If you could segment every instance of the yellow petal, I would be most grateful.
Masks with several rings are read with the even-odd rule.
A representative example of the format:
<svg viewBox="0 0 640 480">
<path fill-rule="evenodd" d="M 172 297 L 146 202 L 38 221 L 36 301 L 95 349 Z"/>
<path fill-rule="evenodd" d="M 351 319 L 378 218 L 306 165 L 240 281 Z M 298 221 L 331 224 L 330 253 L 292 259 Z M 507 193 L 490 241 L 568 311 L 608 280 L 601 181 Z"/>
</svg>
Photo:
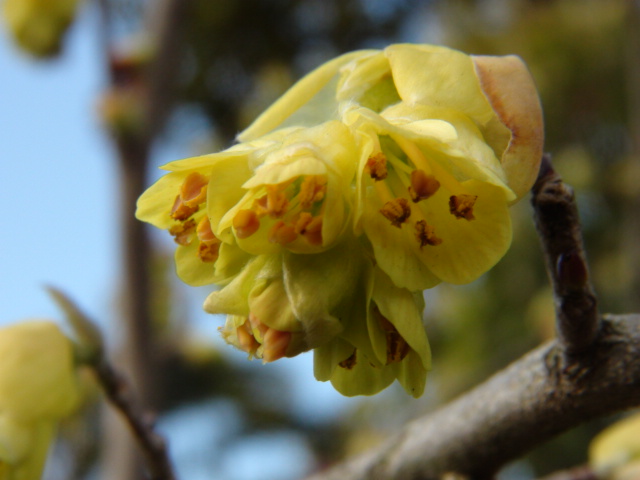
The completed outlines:
<svg viewBox="0 0 640 480">
<path fill-rule="evenodd" d="M 230 225 L 221 221 L 230 209 L 237 205 L 246 192 L 240 187 L 250 177 L 252 173 L 248 166 L 246 156 L 234 156 L 224 156 L 211 168 L 207 196 L 207 211 L 213 232 L 216 236 L 225 242 L 230 243 L 235 241 L 233 235 L 229 229 Z"/>
<path fill-rule="evenodd" d="M 440 46 L 399 44 L 385 48 L 385 54 L 389 60 L 395 84 L 401 99 L 410 104 L 421 104 L 451 109 L 463 113 L 480 125 L 488 123 L 496 115 L 480 87 L 471 58 L 461 52 Z"/>
<path fill-rule="evenodd" d="M 363 94 L 386 77 L 390 77 L 390 68 L 387 59 L 382 51 L 372 51 L 367 55 L 363 55 L 354 59 L 342 67 L 340 71 L 341 77 L 337 86 L 337 97 L 338 101 L 355 100 L 360 101 Z"/>
<path fill-rule="evenodd" d="M 249 255 L 235 245 L 221 243 L 218 258 L 215 262 L 203 262 L 198 255 L 198 242 L 195 241 L 186 246 L 178 245 L 175 251 L 175 258 L 176 272 L 179 278 L 186 283 L 193 286 L 201 286 L 213 284 L 213 283 L 222 284 L 226 283 L 230 278 L 238 273 L 249 259 Z"/>
<path fill-rule="evenodd" d="M 176 197 L 180 191 L 180 187 L 184 181 L 188 174 L 186 173 L 180 173 L 178 174 L 169 174 L 162 177 L 142 194 L 137 201 L 136 218 L 142 221 L 150 223 L 161 230 L 169 229 L 175 222 L 170 215 L 171 209 Z"/>
<path fill-rule="evenodd" d="M 417 354 L 425 371 L 431 368 L 431 351 L 422 320 L 422 312 L 415 300 L 412 293 L 406 289 L 400 288 L 393 284 L 390 278 L 380 270 L 376 268 L 372 298 L 379 309 L 381 314 L 394 325 L 400 335 Z"/>
<path fill-rule="evenodd" d="M 264 324 L 278 331 L 293 332 L 303 331 L 302 323 L 295 316 L 281 277 L 259 284 L 253 288 L 249 295 L 248 300 L 250 312 L 254 315 Z"/>
<path fill-rule="evenodd" d="M 372 51 L 357 51 L 343 55 L 324 64 L 301 79 L 278 100 L 255 120 L 251 125 L 238 136 L 239 141 L 246 141 L 255 139 L 279 127 L 301 107 L 309 102 L 333 79 L 337 81 L 336 75 L 341 67 L 351 61 L 360 57 L 370 55 Z M 299 122 L 293 122 L 292 125 L 297 123 L 306 126 L 320 123 L 330 117 L 324 113 L 326 109 L 335 109 L 335 92 L 328 88 L 327 94 L 314 103 L 313 107 L 306 109 L 311 117 L 310 119 L 301 118 Z"/>
<path fill-rule="evenodd" d="M 210 294 L 205 301 L 203 307 L 206 312 L 213 314 L 222 314 L 235 315 L 243 317 L 247 317 L 250 313 L 249 304 L 249 296 L 252 290 L 258 285 L 264 285 L 272 278 L 277 278 L 281 276 L 281 257 L 273 255 L 262 255 L 253 258 L 233 280 L 219 291 L 215 291 Z"/>
</svg>

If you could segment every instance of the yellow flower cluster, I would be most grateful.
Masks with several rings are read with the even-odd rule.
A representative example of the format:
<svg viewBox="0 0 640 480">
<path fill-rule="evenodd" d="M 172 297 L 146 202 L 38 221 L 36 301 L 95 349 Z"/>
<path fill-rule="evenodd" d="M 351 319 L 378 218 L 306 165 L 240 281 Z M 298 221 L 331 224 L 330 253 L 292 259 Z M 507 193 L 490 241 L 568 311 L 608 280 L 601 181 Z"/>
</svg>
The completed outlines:
<svg viewBox="0 0 640 480">
<path fill-rule="evenodd" d="M 170 172 L 143 194 L 138 203 L 137 217 L 169 232 L 175 239 L 177 272 L 184 281 L 193 285 L 219 285 L 204 303 L 206 312 L 227 314 L 227 322 L 220 330 L 227 342 L 266 362 L 314 349 L 314 375 L 346 395 L 375 394 L 397 379 L 411 395 L 421 396 L 430 364 L 430 349 L 422 322 L 423 290 L 444 281 L 457 284 L 470 282 L 492 267 L 505 253 L 512 239 L 508 206 L 526 193 L 534 181 L 540 161 L 543 139 L 541 110 L 534 84 L 524 64 L 516 57 L 474 57 L 440 46 L 401 44 L 381 50 L 358 51 L 334 59 L 303 78 L 238 137 L 239 143 L 224 151 L 171 163 L 163 167 Z"/>
</svg>

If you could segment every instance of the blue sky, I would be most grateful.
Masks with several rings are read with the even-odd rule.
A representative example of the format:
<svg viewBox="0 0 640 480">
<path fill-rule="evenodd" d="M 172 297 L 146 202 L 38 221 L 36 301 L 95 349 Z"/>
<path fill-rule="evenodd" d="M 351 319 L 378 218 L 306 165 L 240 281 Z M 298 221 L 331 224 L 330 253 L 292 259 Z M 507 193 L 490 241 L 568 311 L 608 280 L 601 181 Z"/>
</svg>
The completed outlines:
<svg viewBox="0 0 640 480">
<path fill-rule="evenodd" d="M 110 160 L 108 144 L 101 132 L 95 114 L 95 98 L 102 82 L 97 45 L 91 35 L 91 18 L 84 18 L 71 33 L 65 54 L 54 61 L 36 62 L 16 49 L 4 29 L 0 29 L 0 156 L 3 171 L 0 204 L 6 209 L 0 227 L 0 268 L 3 278 L 0 288 L 1 324 L 34 317 L 58 318 L 58 311 L 43 290 L 43 285 L 50 284 L 65 290 L 93 315 L 100 318 L 113 297 L 113 281 L 118 267 L 115 261 L 117 246 L 115 169 Z"/>
</svg>

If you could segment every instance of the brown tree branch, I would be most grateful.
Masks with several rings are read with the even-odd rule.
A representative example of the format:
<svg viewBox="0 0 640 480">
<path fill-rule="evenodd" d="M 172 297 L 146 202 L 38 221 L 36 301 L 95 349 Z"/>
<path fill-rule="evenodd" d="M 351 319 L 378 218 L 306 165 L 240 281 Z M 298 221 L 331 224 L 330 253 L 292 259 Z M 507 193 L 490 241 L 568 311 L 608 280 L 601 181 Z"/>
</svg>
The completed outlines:
<svg viewBox="0 0 640 480">
<path fill-rule="evenodd" d="M 589 274 L 583 245 L 578 213 L 572 189 L 563 183 L 561 178 L 552 168 L 549 156 L 544 155 L 539 176 L 532 190 L 532 203 L 536 225 L 544 251 L 548 272 L 553 288 L 556 305 L 556 321 L 558 336 L 568 354 L 575 354 L 583 351 L 591 345 L 598 334 L 599 322 L 596 297 L 589 282 Z"/>
<path fill-rule="evenodd" d="M 137 199 L 147 186 L 147 173 L 152 145 L 171 109 L 175 97 L 173 88 L 180 69 L 178 63 L 182 57 L 179 52 L 183 45 L 178 41 L 186 19 L 185 11 L 188 0 L 162 0 L 148 5 L 149 11 L 156 12 L 150 35 L 153 44 L 151 64 L 122 64 L 111 43 L 110 29 L 113 18 L 109 0 L 99 0 L 102 14 L 102 40 L 105 58 L 109 66 L 110 89 L 116 91 L 120 89 L 138 95 L 138 100 L 142 106 L 143 116 L 136 128 L 112 129 L 120 169 L 121 203 L 121 239 L 123 264 L 122 289 L 122 308 L 119 316 L 122 336 L 118 358 L 120 366 L 132 382 L 132 387 L 144 408 L 155 406 L 160 392 L 157 380 L 157 337 L 151 311 L 151 297 L 150 267 L 152 252 L 146 226 L 135 219 L 134 214 Z M 125 426 L 107 417 L 107 440 L 104 451 L 104 477 L 108 479 L 128 480 L 139 477 L 139 460 Z M 138 431 L 135 438 L 140 442 L 146 438 Z M 136 426 L 130 419 L 128 423 L 136 431 Z M 146 452 L 149 445 L 140 444 Z"/>
<path fill-rule="evenodd" d="M 380 446 L 362 456 L 347 461 L 327 471 L 312 476 L 309 480 L 423 480 L 438 479 L 448 471 L 468 475 L 473 480 L 490 479 L 502 466 L 558 434 L 594 418 L 640 405 L 640 315 L 610 317 L 603 319 L 601 333 L 587 355 L 566 357 L 561 342 L 553 341 L 531 352 L 467 394 L 433 413 L 410 423 L 399 433 Z"/>
<path fill-rule="evenodd" d="M 155 432 L 150 418 L 134 400 L 130 387 L 123 377 L 103 358 L 95 365 L 95 371 L 99 381 L 110 403 L 123 415 L 143 453 L 150 480 L 174 480 L 175 476 L 168 456 L 164 439 Z"/>
</svg>

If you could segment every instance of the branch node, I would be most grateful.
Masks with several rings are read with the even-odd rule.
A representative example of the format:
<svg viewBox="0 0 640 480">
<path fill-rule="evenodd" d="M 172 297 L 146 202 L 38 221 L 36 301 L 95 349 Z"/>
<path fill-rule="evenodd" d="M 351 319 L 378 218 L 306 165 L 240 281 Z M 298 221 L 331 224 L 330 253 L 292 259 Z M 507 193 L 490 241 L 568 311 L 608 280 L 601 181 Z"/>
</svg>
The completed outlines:
<svg viewBox="0 0 640 480">
<path fill-rule="evenodd" d="M 588 267 L 584 250 L 578 212 L 573 190 L 564 183 L 551 164 L 550 155 L 544 154 L 539 175 L 532 189 L 532 203 L 537 231 L 540 237 L 546 261 L 547 269 L 553 287 L 556 304 L 556 311 L 558 335 L 567 355 L 575 355 L 583 352 L 591 346 L 597 337 L 600 326 L 596 297 L 590 284 Z"/>
</svg>

